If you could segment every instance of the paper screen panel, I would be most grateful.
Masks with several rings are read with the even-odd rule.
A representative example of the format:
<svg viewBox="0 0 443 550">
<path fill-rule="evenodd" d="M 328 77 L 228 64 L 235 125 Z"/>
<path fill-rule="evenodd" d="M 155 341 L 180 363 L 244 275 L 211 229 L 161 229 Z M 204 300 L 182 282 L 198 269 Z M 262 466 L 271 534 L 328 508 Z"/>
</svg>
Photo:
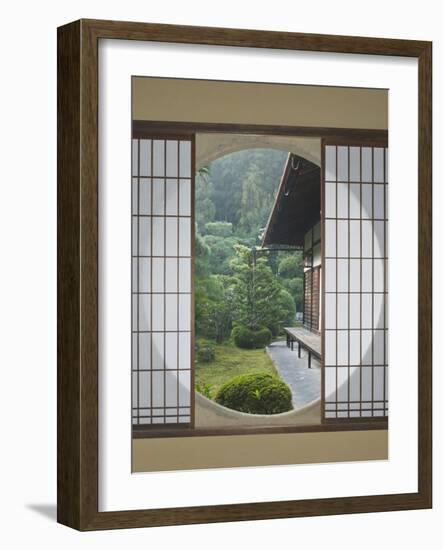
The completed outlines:
<svg viewBox="0 0 443 550">
<path fill-rule="evenodd" d="M 388 396 L 387 392 L 388 362 L 387 340 L 388 336 L 387 301 L 388 297 L 387 278 L 388 251 L 387 244 L 388 214 L 387 209 L 388 175 L 387 171 L 388 149 L 383 147 L 368 146 L 326 145 L 324 153 L 324 208 L 323 217 L 325 241 L 325 256 L 324 347 L 323 351 L 324 371 L 323 397 L 325 419 L 349 419 L 388 417 Z"/>
<path fill-rule="evenodd" d="M 140 425 L 190 424 L 192 417 L 191 411 L 192 301 L 192 236 L 193 227 L 191 218 L 192 198 L 192 166 L 193 144 L 189 139 L 133 139 L 132 174 L 132 424 Z"/>
</svg>

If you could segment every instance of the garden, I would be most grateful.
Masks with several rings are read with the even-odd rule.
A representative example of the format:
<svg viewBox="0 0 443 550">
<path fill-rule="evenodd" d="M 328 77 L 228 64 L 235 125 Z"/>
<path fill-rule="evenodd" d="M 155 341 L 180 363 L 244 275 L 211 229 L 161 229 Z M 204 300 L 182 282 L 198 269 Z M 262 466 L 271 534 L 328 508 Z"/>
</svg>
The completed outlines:
<svg viewBox="0 0 443 550">
<path fill-rule="evenodd" d="M 271 209 L 287 154 L 280 151 L 255 149 L 231 154 L 217 160 L 198 172 L 196 178 L 196 257 L 195 268 L 196 390 L 206 397 L 232 409 L 255 414 L 275 414 L 292 409 L 290 388 L 280 379 L 265 347 L 282 337 L 283 326 L 294 326 L 296 311 L 301 310 L 303 287 L 303 260 L 301 251 L 271 251 L 260 248 L 260 238 Z"/>
</svg>

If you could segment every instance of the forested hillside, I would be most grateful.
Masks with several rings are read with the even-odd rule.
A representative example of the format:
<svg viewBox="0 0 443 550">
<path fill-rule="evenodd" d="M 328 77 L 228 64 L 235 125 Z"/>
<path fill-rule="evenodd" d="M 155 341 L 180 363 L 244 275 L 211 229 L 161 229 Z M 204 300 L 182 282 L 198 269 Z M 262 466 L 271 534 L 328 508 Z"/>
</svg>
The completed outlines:
<svg viewBox="0 0 443 550">
<path fill-rule="evenodd" d="M 283 326 L 294 323 L 296 309 L 301 309 L 303 282 L 302 258 L 300 252 L 264 252 L 259 250 L 255 258 L 251 251 L 251 247 L 260 245 L 259 235 L 265 226 L 272 207 L 287 155 L 281 151 L 255 149 L 231 154 L 217 160 L 198 172 L 196 179 L 196 331 L 198 336 L 221 343 L 229 338 L 234 327 L 255 331 L 268 329 L 273 337 L 277 336 Z"/>
<path fill-rule="evenodd" d="M 232 224 L 233 233 L 240 238 L 249 239 L 251 243 L 255 242 L 260 229 L 265 225 L 271 208 L 286 159 L 287 153 L 281 151 L 254 149 L 228 155 L 211 163 L 208 168 L 209 172 L 205 172 L 197 178 L 197 221 L 201 235 L 206 234 L 205 223 L 217 221 L 228 222 Z"/>
</svg>

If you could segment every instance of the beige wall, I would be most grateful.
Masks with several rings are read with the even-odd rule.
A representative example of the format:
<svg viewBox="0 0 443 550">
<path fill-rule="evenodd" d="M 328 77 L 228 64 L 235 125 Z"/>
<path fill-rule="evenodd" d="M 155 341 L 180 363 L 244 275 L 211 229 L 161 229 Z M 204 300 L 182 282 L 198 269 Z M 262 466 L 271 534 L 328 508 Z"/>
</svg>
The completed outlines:
<svg viewBox="0 0 443 550">
<path fill-rule="evenodd" d="M 133 119 L 140 120 L 194 122 L 208 122 L 283 125 L 370 129 L 388 129 L 388 90 L 310 86 L 298 85 L 253 83 L 133 77 Z"/>
<path fill-rule="evenodd" d="M 317 138 L 295 137 L 268 135 L 234 134 L 210 133 L 196 133 L 196 170 L 208 164 L 213 160 L 234 152 L 249 149 L 260 148 L 281 150 L 287 152 L 291 152 L 308 160 L 319 166 L 321 165 L 321 139 Z"/>
<path fill-rule="evenodd" d="M 202 428 L 233 428 L 275 426 L 301 426 L 318 425 L 321 421 L 321 401 L 318 399 L 301 408 L 282 413 L 270 415 L 252 414 L 242 412 L 227 408 L 215 402 L 196 392 L 195 395 L 195 427 L 199 429 Z"/>
<path fill-rule="evenodd" d="M 388 459 L 388 430 L 383 430 L 356 431 L 242 435 L 230 435 L 137 439 L 133 440 L 133 472 L 154 471 L 189 470 L 193 469 L 311 463 L 318 463 L 344 461 L 383 460 Z M 283 425 L 318 425 L 320 421 L 320 406 L 318 401 L 296 411 L 265 417 L 230 411 L 196 393 L 196 425 L 200 428 L 254 427 L 258 424 L 276 426 Z"/>
<path fill-rule="evenodd" d="M 134 77 L 133 82 L 133 118 L 137 120 L 255 124 L 372 129 L 388 129 L 388 94 L 386 90 L 377 90 L 207 81 Z M 133 471 L 153 471 L 204 468 L 384 459 L 388 456 L 387 430 L 259 435 L 139 439 L 133 440 Z M 257 136 L 250 136 L 248 145 L 286 148 L 319 163 L 319 141 L 304 138 L 263 143 Z M 245 146 L 245 137 L 235 143 L 227 136 L 218 136 L 214 139 L 198 135 L 202 161 Z"/>
<path fill-rule="evenodd" d="M 191 437 L 155 439 L 137 439 L 133 441 L 133 472 L 230 467 L 333 462 L 345 461 L 382 460 L 388 458 L 388 432 L 384 430 L 361 431 L 255 435 Z"/>
</svg>

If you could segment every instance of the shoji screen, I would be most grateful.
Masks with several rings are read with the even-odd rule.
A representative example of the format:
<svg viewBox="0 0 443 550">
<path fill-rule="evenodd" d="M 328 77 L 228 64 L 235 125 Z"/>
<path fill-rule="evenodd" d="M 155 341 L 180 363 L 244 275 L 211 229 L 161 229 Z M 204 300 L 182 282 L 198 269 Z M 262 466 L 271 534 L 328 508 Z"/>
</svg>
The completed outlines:
<svg viewBox="0 0 443 550">
<path fill-rule="evenodd" d="M 193 227 L 192 219 L 193 143 L 190 139 L 133 139 L 132 221 L 132 420 L 134 425 L 173 424 L 190 424 L 192 419 L 191 408 L 192 376 L 191 367 L 193 323 L 192 318 L 192 253 Z"/>
<path fill-rule="evenodd" d="M 339 419 L 369 417 L 386 417 L 388 413 L 388 344 L 387 287 L 388 251 L 387 247 L 388 213 L 388 151 L 385 147 L 326 145 L 324 152 L 323 218 L 325 239 L 324 248 L 324 281 L 325 285 L 323 358 L 324 362 L 324 414 L 326 419 Z"/>
</svg>

